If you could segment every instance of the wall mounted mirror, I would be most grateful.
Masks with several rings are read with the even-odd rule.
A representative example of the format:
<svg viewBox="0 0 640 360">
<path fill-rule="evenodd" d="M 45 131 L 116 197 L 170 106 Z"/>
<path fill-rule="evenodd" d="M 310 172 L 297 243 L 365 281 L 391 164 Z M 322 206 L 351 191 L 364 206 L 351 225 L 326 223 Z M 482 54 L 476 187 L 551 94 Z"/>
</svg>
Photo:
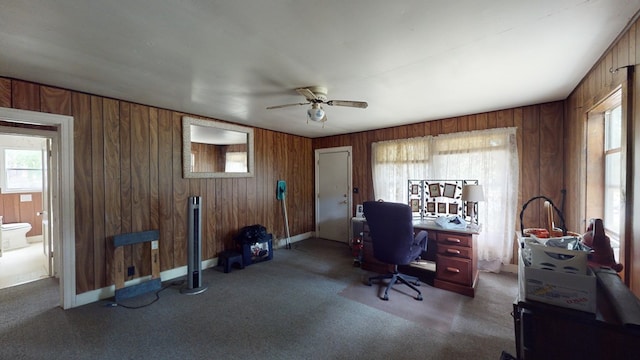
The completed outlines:
<svg viewBox="0 0 640 360">
<path fill-rule="evenodd" d="M 199 119 L 188 117 L 183 117 L 183 178 L 199 178 L 254 177 L 254 140 L 252 128 L 216 121 Z"/>
</svg>

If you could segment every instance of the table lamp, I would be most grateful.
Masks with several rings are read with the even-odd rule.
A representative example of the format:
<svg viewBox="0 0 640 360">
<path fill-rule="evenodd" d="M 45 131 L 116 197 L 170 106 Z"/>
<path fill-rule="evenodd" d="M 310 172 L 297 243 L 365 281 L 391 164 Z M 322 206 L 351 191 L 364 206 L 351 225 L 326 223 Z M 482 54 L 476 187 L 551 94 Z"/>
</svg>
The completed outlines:
<svg viewBox="0 0 640 360">
<path fill-rule="evenodd" d="M 462 200 L 472 204 L 467 207 L 470 211 L 471 224 L 477 226 L 477 222 L 474 224 L 476 217 L 476 210 L 477 202 L 484 201 L 483 189 L 481 185 L 465 185 L 462 190 Z"/>
</svg>

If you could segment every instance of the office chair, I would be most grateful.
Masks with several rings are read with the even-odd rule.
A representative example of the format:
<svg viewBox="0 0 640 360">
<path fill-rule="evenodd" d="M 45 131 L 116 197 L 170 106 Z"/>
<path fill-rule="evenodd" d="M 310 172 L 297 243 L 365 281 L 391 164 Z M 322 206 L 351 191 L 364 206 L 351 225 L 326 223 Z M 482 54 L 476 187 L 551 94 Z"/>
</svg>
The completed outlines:
<svg viewBox="0 0 640 360">
<path fill-rule="evenodd" d="M 367 222 L 372 243 L 374 257 L 379 261 L 393 265 L 393 272 L 368 278 L 368 285 L 371 286 L 373 280 L 379 280 L 390 279 L 381 300 L 389 300 L 388 291 L 396 282 L 401 282 L 417 292 L 416 300 L 422 300 L 422 293 L 413 285 L 420 286 L 419 278 L 399 273 L 397 265 L 406 265 L 418 258 L 427 247 L 427 232 L 423 230 L 415 237 L 413 226 L 411 209 L 409 205 L 399 203 L 368 201 L 363 204 L 365 218 Z"/>
</svg>

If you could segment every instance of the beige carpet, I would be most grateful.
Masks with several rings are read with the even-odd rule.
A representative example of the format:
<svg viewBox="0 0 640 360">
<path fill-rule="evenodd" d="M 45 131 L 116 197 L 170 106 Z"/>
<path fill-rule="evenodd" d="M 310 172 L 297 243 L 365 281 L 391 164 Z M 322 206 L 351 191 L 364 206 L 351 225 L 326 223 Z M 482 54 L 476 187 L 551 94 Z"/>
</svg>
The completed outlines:
<svg viewBox="0 0 640 360">
<path fill-rule="evenodd" d="M 420 287 L 423 297 L 423 301 L 415 301 L 415 292 L 405 285 L 397 284 L 389 290 L 389 301 L 380 300 L 380 295 L 384 294 L 385 283 L 373 283 L 372 287 L 365 284 L 366 278 L 363 281 L 351 284 L 342 290 L 339 295 L 371 307 L 419 324 L 424 327 L 434 329 L 444 333 L 449 332 L 464 300 L 465 296 L 451 292 L 435 288 L 429 285 L 422 283 Z"/>
</svg>

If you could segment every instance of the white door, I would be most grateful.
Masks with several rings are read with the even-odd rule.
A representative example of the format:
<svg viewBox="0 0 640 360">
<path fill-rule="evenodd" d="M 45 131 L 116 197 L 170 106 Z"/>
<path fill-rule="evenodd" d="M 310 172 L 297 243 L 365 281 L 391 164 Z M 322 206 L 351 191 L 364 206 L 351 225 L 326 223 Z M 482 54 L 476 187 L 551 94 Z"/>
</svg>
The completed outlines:
<svg viewBox="0 0 640 360">
<path fill-rule="evenodd" d="M 337 148 L 321 149 L 316 150 L 316 233 L 318 237 L 326 239 L 349 243 L 349 233 L 351 201 L 351 147 L 341 147 Z"/>
</svg>

